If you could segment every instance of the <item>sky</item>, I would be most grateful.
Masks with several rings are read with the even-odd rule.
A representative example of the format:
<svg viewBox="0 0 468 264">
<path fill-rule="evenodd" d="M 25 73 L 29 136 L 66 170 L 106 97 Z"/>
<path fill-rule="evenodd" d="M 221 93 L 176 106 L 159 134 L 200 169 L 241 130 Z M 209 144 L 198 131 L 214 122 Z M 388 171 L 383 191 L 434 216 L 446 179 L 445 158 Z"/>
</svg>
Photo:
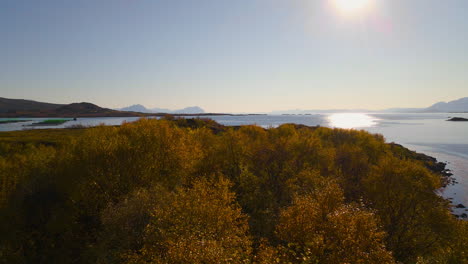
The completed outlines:
<svg viewBox="0 0 468 264">
<path fill-rule="evenodd" d="M 446 101 L 468 96 L 468 0 L 366 0 L 370 3 L 361 9 L 347 12 L 332 0 L 64 0 L 0 0 L 0 97 L 29 99 L 57 103 L 90 102 L 106 107 L 114 108 L 137 104 L 153 107 L 176 109 L 191 106 L 199 106 L 210 112 L 262 112 L 291 109 L 381 109 L 393 107 L 425 107 L 439 101 Z"/>
</svg>

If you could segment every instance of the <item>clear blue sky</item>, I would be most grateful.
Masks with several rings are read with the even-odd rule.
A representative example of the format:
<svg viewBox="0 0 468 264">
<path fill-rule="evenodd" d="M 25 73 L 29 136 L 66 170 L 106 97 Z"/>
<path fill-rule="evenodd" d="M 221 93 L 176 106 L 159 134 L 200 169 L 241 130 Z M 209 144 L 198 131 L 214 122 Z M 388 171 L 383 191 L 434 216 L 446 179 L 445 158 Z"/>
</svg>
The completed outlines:
<svg viewBox="0 0 468 264">
<path fill-rule="evenodd" d="M 119 107 L 139 103 L 149 107 L 178 108 L 195 105 L 214 112 L 248 112 L 293 109 L 361 108 L 376 109 L 391 107 L 419 107 L 442 101 L 468 96 L 468 0 L 373 0 L 374 6 L 364 11 L 344 15 L 331 5 L 332 0 L 198 0 L 0 0 L 0 97 L 21 98 L 60 103 L 87 101 L 106 107 Z"/>
</svg>

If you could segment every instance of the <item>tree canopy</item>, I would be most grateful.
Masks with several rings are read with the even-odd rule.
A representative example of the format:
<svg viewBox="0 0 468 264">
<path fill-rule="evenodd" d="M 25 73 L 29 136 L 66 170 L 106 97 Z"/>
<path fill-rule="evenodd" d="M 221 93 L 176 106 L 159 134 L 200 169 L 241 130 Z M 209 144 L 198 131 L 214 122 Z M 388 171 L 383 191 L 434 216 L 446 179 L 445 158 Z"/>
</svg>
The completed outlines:
<svg viewBox="0 0 468 264">
<path fill-rule="evenodd" d="M 74 135 L 49 144 L 36 139 L 0 141 L 0 262 L 9 263 L 278 263 L 467 263 L 467 222 L 455 218 L 450 212 L 450 204 L 436 193 L 444 183 L 444 177 L 431 170 L 430 162 L 401 147 L 386 143 L 384 137 L 362 131 L 311 127 L 289 124 L 267 129 L 256 126 L 224 127 L 210 120 L 192 119 L 142 119 L 116 127 L 100 127 L 84 129 L 79 133 L 69 130 Z"/>
</svg>

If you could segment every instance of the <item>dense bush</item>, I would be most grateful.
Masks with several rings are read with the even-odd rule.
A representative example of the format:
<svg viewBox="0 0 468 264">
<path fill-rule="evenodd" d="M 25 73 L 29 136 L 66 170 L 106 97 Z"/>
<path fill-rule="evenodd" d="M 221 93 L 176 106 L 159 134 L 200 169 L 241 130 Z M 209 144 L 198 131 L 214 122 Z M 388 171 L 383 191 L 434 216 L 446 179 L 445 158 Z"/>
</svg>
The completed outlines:
<svg viewBox="0 0 468 264">
<path fill-rule="evenodd" d="M 144 119 L 117 127 L 102 127 L 71 131 L 75 136 L 59 144 L 42 144 L 36 138 L 32 145 L 22 142 L 20 146 L 10 138 L 0 146 L 0 261 L 7 263 L 335 263 L 467 263 L 467 224 L 450 215 L 448 203 L 435 193 L 443 184 L 441 176 L 427 169 L 424 163 L 394 146 L 386 144 L 382 136 L 360 131 L 287 125 L 269 129 L 256 126 L 224 127 L 210 120 L 161 120 Z"/>
</svg>

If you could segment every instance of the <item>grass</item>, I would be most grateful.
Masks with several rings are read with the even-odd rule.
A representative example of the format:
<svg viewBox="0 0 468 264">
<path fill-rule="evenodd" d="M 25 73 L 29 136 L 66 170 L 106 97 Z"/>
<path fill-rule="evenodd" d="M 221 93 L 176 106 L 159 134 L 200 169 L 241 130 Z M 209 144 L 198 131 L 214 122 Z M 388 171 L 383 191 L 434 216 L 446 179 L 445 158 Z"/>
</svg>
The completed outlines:
<svg viewBox="0 0 468 264">
<path fill-rule="evenodd" d="M 28 120 L 14 119 L 10 119 L 6 120 L 0 120 L 0 124 L 7 124 L 12 123 L 27 122 L 32 120 Z"/>
</svg>

